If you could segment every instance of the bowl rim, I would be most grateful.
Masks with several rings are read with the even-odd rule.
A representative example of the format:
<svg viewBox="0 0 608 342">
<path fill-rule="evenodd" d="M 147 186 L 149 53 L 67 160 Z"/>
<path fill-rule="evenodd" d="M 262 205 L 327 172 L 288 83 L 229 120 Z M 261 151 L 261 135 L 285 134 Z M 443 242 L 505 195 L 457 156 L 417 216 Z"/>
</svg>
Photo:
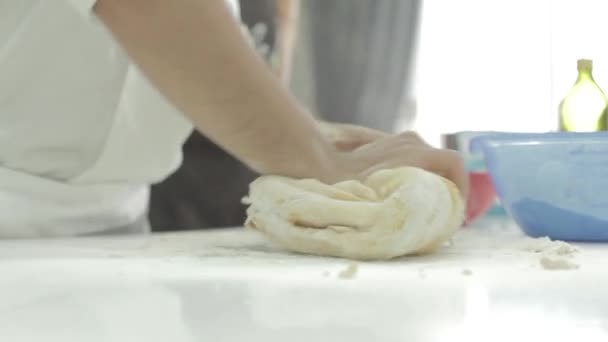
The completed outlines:
<svg viewBox="0 0 608 342">
<path fill-rule="evenodd" d="M 604 144 L 608 143 L 608 131 L 600 132 L 556 132 L 534 133 L 509 133 L 499 132 L 484 134 L 472 138 L 469 142 L 469 152 L 476 154 L 483 153 L 488 146 L 507 145 L 511 146 L 516 145 L 521 145 L 560 144 L 576 142 L 587 142 L 600 143 Z"/>
</svg>

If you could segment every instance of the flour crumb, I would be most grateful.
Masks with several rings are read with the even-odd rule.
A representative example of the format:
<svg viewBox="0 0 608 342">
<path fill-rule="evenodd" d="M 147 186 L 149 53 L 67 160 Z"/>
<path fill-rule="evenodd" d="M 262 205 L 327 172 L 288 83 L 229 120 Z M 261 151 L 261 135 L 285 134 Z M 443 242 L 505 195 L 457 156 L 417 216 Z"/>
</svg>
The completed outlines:
<svg viewBox="0 0 608 342">
<path fill-rule="evenodd" d="M 567 257 L 551 255 L 542 255 L 539 261 L 542 267 L 547 270 L 571 270 L 578 269 L 579 265 L 571 260 Z"/>
<path fill-rule="evenodd" d="M 330 272 L 326 270 L 322 272 L 323 277 L 328 277 L 330 276 Z"/>
<path fill-rule="evenodd" d="M 421 279 L 425 279 L 426 277 L 426 272 L 424 268 L 420 268 L 419 270 L 418 268 L 418 275 Z"/>
<path fill-rule="evenodd" d="M 467 276 L 472 276 L 473 274 L 472 270 L 468 269 L 463 269 L 461 273 L 462 275 Z"/>
<path fill-rule="evenodd" d="M 107 258 L 124 258 L 125 256 L 121 254 L 115 253 L 110 254 L 106 255 Z"/>
<path fill-rule="evenodd" d="M 339 272 L 338 277 L 344 279 L 351 279 L 355 278 L 358 271 L 358 265 L 355 263 L 351 263 L 348 267 L 343 270 Z"/>
<path fill-rule="evenodd" d="M 530 239 L 523 245 L 521 249 L 528 252 L 539 254 L 539 262 L 542 268 L 546 270 L 569 270 L 578 269 L 579 265 L 573 261 L 574 256 L 579 252 L 579 249 L 574 246 L 563 241 L 556 240 L 552 240 L 548 237 L 541 237 L 543 238 Z"/>
<path fill-rule="evenodd" d="M 563 241 L 556 240 L 552 240 L 547 237 L 541 237 L 543 238 L 530 239 L 523 245 L 521 249 L 525 251 L 536 253 L 549 253 L 557 255 L 562 255 L 564 256 L 573 255 L 579 252 L 578 248 Z"/>
</svg>

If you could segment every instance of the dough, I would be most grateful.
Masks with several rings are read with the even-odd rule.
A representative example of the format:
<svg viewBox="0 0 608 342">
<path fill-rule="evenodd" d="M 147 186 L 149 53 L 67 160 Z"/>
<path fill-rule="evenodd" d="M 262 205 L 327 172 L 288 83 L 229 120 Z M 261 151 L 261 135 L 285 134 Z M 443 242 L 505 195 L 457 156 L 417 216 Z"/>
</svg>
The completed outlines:
<svg viewBox="0 0 608 342">
<path fill-rule="evenodd" d="M 455 185 L 446 179 L 418 168 L 405 167 L 397 169 L 377 171 L 363 182 L 349 181 L 328 185 L 312 179 L 298 180 L 276 176 L 263 176 L 254 181 L 250 186 L 249 196 L 243 201 L 248 205 L 246 226 L 259 231 L 288 250 L 310 254 L 366 260 L 387 259 L 405 255 L 433 252 L 460 227 L 464 216 L 464 203 Z"/>
</svg>

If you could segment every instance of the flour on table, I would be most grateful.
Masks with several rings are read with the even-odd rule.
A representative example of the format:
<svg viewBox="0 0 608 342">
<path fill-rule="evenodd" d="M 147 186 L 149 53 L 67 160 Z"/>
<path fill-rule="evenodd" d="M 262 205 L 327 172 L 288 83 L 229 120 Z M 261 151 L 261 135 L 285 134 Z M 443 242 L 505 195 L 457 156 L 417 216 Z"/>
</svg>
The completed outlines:
<svg viewBox="0 0 608 342">
<path fill-rule="evenodd" d="M 419 278 L 424 279 L 426 279 L 426 272 L 424 268 L 419 268 L 418 270 L 418 274 Z"/>
<path fill-rule="evenodd" d="M 539 260 L 541 265 L 544 269 L 551 270 L 563 270 L 578 269 L 579 265 L 575 263 L 571 260 L 565 257 L 561 256 L 542 255 Z"/>
<path fill-rule="evenodd" d="M 537 253 L 549 253 L 557 255 L 562 255 L 566 256 L 571 255 L 578 253 L 578 248 L 567 243 L 562 241 L 556 240 L 552 240 L 547 237 L 541 237 L 543 238 L 530 239 L 524 243 L 521 250 Z"/>
<path fill-rule="evenodd" d="M 388 259 L 406 255 L 429 253 L 437 249 L 455 233 L 462 223 L 464 214 L 464 203 L 455 185 L 447 179 L 418 168 L 406 167 L 397 169 L 377 171 L 363 181 L 347 181 L 331 185 L 310 179 L 299 180 L 275 176 L 263 176 L 252 182 L 246 201 L 248 205 L 246 226 L 258 231 L 287 250 L 303 253 L 365 260 Z"/>
<path fill-rule="evenodd" d="M 574 260 L 575 255 L 579 252 L 578 248 L 562 241 L 552 240 L 546 237 L 527 240 L 522 247 L 522 250 L 539 254 L 539 262 L 542 268 L 548 270 L 572 270 L 577 269 L 580 267 Z"/>
<path fill-rule="evenodd" d="M 355 278 L 358 271 L 358 265 L 355 263 L 351 263 L 343 270 L 338 273 L 339 278 L 346 279 L 351 279 Z"/>
</svg>

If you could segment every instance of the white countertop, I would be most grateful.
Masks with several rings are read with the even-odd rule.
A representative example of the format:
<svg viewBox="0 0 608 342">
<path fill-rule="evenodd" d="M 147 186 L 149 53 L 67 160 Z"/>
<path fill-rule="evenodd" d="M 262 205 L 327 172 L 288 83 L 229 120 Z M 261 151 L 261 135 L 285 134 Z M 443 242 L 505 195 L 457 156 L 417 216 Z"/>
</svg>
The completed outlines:
<svg viewBox="0 0 608 342">
<path fill-rule="evenodd" d="M 147 237 L 97 238 L 36 241 L 0 241 L 0 341 L 17 341 L 105 341 L 185 342 L 196 341 L 307 341 L 381 342 L 386 341 L 468 341 L 608 341 L 608 245 L 578 245 L 581 251 L 573 260 L 581 268 L 570 270 L 546 270 L 541 267 L 538 254 L 521 248 L 526 240 L 518 230 L 481 224 L 474 228 L 464 229 L 455 237 L 453 244 L 434 255 L 401 259 L 388 262 L 356 263 L 356 271 L 350 279 L 339 275 L 353 263 L 346 260 L 286 254 L 270 246 L 258 234 L 240 229 L 152 235 Z"/>
</svg>

